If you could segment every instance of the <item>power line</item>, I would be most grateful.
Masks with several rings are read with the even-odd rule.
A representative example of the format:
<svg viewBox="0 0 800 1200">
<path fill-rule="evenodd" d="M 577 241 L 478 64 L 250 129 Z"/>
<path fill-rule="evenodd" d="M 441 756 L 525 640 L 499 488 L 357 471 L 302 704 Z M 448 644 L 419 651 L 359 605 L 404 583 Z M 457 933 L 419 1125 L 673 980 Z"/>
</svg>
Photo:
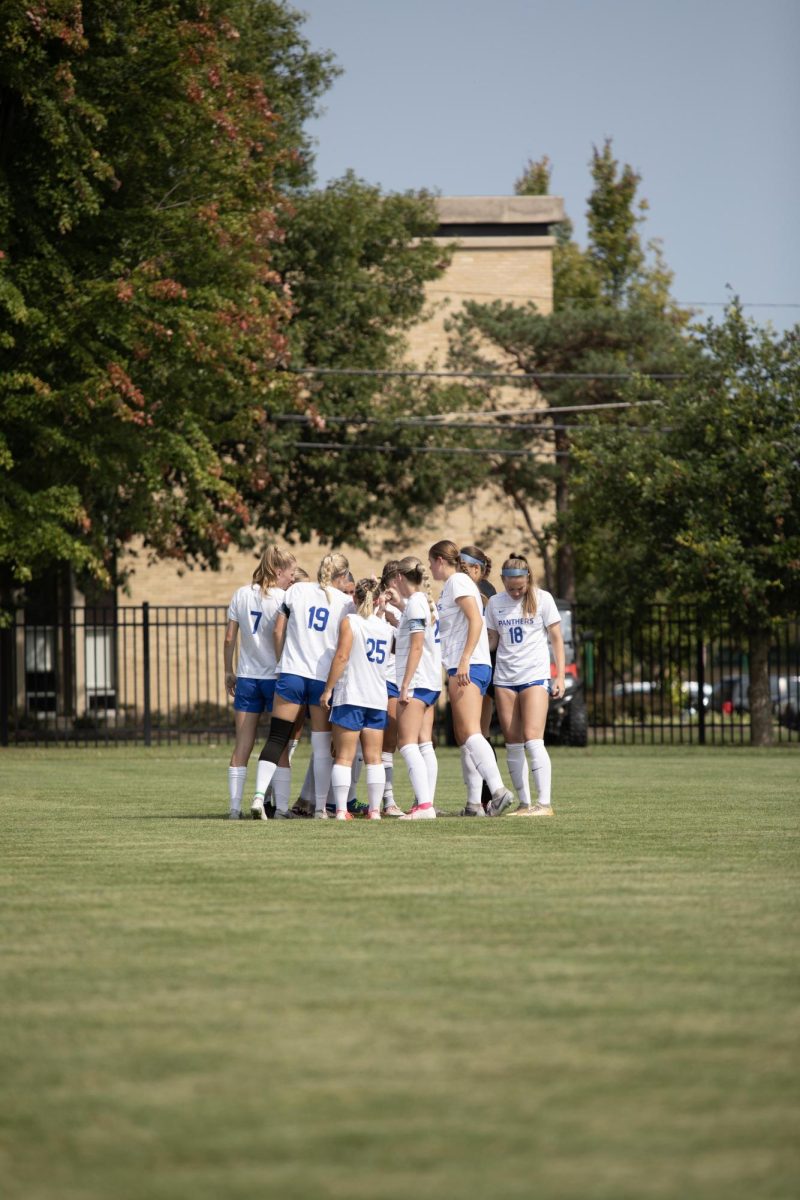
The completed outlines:
<svg viewBox="0 0 800 1200">
<path fill-rule="evenodd" d="M 322 367 L 289 367 L 284 368 L 290 373 L 301 375 L 390 378 L 435 378 L 472 379 L 539 380 L 543 379 L 558 380 L 628 380 L 634 378 L 643 378 L 659 380 L 677 380 L 685 377 L 680 373 L 613 372 L 503 372 L 451 371 L 407 369 L 382 369 Z"/>
<path fill-rule="evenodd" d="M 457 456 L 461 455 L 470 456 L 479 455 L 483 457 L 489 456 L 536 458 L 545 454 L 549 457 L 569 457 L 568 452 L 556 451 L 538 451 L 497 448 L 488 449 L 445 447 L 415 446 L 417 447 L 402 447 L 405 452 L 412 453 Z M 357 445 L 346 443 L 324 442 L 298 442 L 294 444 L 294 449 L 311 450 L 342 451 L 373 454 L 378 453 L 397 455 L 398 447 L 393 445 Z"/>
<path fill-rule="evenodd" d="M 490 424 L 485 421 L 464 421 L 460 413 L 411 418 L 350 416 L 292 413 L 266 413 L 267 420 L 274 424 L 317 424 L 321 419 L 326 425 L 410 427 L 432 430 L 447 430 L 476 429 L 492 432 L 506 430 L 511 432 L 531 430 L 547 433 L 556 430 L 577 429 L 577 425 L 552 423 L 543 426 L 541 421 L 550 421 L 561 413 L 592 413 L 598 410 L 616 410 L 661 403 L 656 400 L 647 401 L 610 403 L 593 405 L 557 406 L 547 409 L 525 410 L 492 410 L 472 415 L 501 419 L 498 424 Z M 516 419 L 522 416 L 539 418 L 535 423 L 521 422 Z"/>
</svg>

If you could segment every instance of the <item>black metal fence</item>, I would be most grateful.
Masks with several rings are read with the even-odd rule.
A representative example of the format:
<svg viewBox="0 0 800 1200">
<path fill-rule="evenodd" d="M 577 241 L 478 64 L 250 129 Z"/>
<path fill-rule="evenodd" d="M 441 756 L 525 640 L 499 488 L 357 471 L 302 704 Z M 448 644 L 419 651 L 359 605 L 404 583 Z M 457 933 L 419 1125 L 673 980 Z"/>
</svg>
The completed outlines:
<svg viewBox="0 0 800 1200">
<path fill-rule="evenodd" d="M 0 743 L 4 745 L 53 745 L 90 746 L 138 743 L 149 746 L 232 737 L 233 713 L 224 686 L 222 647 L 227 615 L 224 606 L 159 606 L 144 604 L 140 606 L 74 607 L 50 624 L 19 612 L 14 626 L 0 631 Z M 572 720 L 569 741 L 623 744 L 739 744 L 749 742 L 747 651 L 727 632 L 724 620 L 703 629 L 691 607 L 652 606 L 645 619 L 634 624 L 599 625 L 583 613 L 572 640 L 575 662 L 568 667 L 574 706 L 585 705 L 585 721 Z M 770 677 L 775 741 L 800 743 L 800 625 L 789 621 L 777 632 L 770 656 Z M 585 733 L 577 740 L 574 732 L 582 727 Z"/>
<path fill-rule="evenodd" d="M 644 618 L 635 623 L 594 624 L 585 612 L 579 630 L 577 655 L 586 709 L 589 741 L 622 744 L 744 744 L 750 741 L 749 686 L 749 661 L 746 647 L 732 635 L 725 619 L 701 625 L 696 610 L 689 606 L 652 605 Z M 774 740 L 778 742 L 800 742 L 800 624 L 788 620 L 775 633 L 769 661 Z"/>
<path fill-rule="evenodd" d="M 197 741 L 231 734 L 233 713 L 225 693 L 222 652 L 227 610 L 222 606 L 158 606 L 147 604 L 105 608 L 75 607 L 60 622 L 43 623 L 18 612 L 15 627 L 0 634 L 0 744 L 39 744 L 96 745 L 135 742 L 152 745 Z"/>
</svg>

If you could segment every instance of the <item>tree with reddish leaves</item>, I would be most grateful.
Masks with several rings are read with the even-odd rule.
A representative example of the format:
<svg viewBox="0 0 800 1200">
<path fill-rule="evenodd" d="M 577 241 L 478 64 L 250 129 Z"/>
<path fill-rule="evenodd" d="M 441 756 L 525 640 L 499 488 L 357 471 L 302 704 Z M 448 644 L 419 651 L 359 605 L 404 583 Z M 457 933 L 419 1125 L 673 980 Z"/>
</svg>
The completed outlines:
<svg viewBox="0 0 800 1200">
<path fill-rule="evenodd" d="M 308 176 L 301 124 L 333 73 L 328 56 L 311 53 L 298 31 L 300 17 L 279 3 L 52 0 L 4 6 L 0 38 L 0 580 L 5 594 L 58 562 L 103 582 L 112 583 L 117 553 L 138 536 L 152 554 L 214 565 L 225 547 L 243 537 L 259 500 L 275 482 L 264 438 L 265 408 L 298 405 L 296 382 L 285 370 L 291 302 L 272 261 L 289 215 L 284 190 Z"/>
</svg>

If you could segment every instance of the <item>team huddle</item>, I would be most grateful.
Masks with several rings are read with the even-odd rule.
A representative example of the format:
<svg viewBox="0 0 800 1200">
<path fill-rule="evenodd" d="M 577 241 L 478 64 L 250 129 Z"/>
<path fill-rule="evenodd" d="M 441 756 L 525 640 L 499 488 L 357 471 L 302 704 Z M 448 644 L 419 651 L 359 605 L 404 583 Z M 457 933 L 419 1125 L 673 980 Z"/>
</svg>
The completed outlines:
<svg viewBox="0 0 800 1200">
<path fill-rule="evenodd" d="M 366 779 L 367 819 L 434 820 L 438 765 L 432 737 L 435 711 L 444 684 L 447 688 L 466 792 L 463 817 L 551 816 L 551 764 L 543 739 L 550 695 L 563 696 L 565 665 L 559 613 L 551 594 L 535 587 L 526 558 L 512 554 L 501 566 L 502 592 L 487 585 L 488 560 L 479 548 L 440 540 L 430 548 L 427 567 L 414 556 L 388 562 L 381 575 L 354 582 L 343 554 L 327 554 L 320 563 L 316 583 L 303 578 L 292 554 L 271 545 L 264 553 L 250 585 L 238 589 L 230 602 L 225 640 L 225 684 L 235 706 L 236 742 L 229 769 L 230 819 L 240 819 L 247 769 L 262 712 L 270 713 L 269 733 L 257 763 L 256 788 L 249 812 L 256 819 L 329 818 L 348 821 L 359 808 L 354 793 L 363 766 Z M 291 760 L 306 720 L 310 721 L 311 761 L 297 802 L 291 807 Z M 493 693 L 514 791 L 506 789 L 487 735 Z M 394 749 L 405 762 L 415 800 L 409 812 L 402 812 L 393 798 Z M 432 581 L 442 585 L 438 602 L 432 599 Z"/>
</svg>

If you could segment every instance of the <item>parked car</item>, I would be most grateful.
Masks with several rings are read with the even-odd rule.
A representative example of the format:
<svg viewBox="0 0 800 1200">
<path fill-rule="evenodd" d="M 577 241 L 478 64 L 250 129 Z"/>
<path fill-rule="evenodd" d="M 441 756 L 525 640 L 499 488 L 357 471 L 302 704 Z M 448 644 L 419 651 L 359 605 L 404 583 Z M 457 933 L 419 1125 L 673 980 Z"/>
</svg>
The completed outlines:
<svg viewBox="0 0 800 1200">
<path fill-rule="evenodd" d="M 646 680 L 630 680 L 613 685 L 611 690 L 613 696 L 618 697 L 650 695 L 658 690 L 658 684 L 652 681 Z"/>
<path fill-rule="evenodd" d="M 773 711 L 783 724 L 797 720 L 800 709 L 800 675 L 787 676 L 771 674 L 769 678 L 770 698 Z M 748 674 L 724 677 L 714 684 L 712 704 L 715 709 L 725 714 L 741 714 L 749 712 L 749 689 L 750 679 Z M 789 724 L 790 729 L 798 726 Z"/>
<path fill-rule="evenodd" d="M 681 717 L 687 719 L 696 716 L 699 710 L 699 694 L 700 690 L 698 681 L 683 681 L 681 685 Z M 707 683 L 703 684 L 703 694 L 702 706 L 705 711 L 711 706 L 713 698 L 713 687 Z"/>
<path fill-rule="evenodd" d="M 561 618 L 561 629 L 565 650 L 565 695 L 558 699 L 551 697 L 545 731 L 545 737 L 565 745 L 582 747 L 588 744 L 588 717 L 576 649 L 576 636 L 574 614 L 571 604 L 563 600 L 555 599 Z M 555 676 L 555 663 L 551 652 L 551 675 Z"/>
</svg>

